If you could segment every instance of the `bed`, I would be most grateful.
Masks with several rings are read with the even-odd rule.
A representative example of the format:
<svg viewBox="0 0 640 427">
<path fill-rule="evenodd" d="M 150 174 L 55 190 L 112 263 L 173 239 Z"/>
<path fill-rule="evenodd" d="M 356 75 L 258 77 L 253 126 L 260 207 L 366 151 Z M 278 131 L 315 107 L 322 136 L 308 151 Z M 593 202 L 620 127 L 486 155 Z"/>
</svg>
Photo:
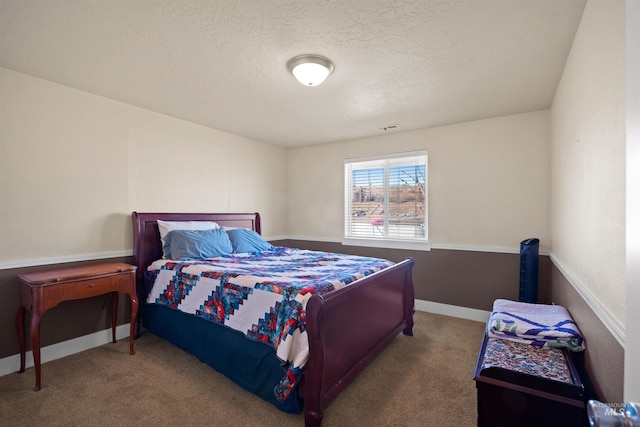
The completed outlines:
<svg viewBox="0 0 640 427">
<path fill-rule="evenodd" d="M 308 357 L 298 380 L 286 394 L 286 399 L 274 395 L 274 390 L 287 372 L 282 359 L 277 355 L 273 345 L 253 339 L 228 327 L 175 309 L 167 305 L 146 303 L 149 290 L 145 275 L 147 268 L 164 256 L 157 221 L 212 221 L 227 229 L 248 229 L 261 233 L 260 215 L 256 213 L 145 213 L 133 212 L 134 262 L 137 267 L 137 291 L 141 307 L 137 334 L 147 330 L 171 342 L 227 376 L 237 384 L 270 402 L 285 412 L 297 413 L 304 409 L 305 426 L 317 426 L 321 424 L 325 407 L 401 332 L 411 337 L 413 327 L 414 293 L 412 278 L 413 259 L 409 258 L 351 282 L 346 286 L 320 295 L 314 294 L 307 299 L 303 317 L 308 347 Z"/>
</svg>

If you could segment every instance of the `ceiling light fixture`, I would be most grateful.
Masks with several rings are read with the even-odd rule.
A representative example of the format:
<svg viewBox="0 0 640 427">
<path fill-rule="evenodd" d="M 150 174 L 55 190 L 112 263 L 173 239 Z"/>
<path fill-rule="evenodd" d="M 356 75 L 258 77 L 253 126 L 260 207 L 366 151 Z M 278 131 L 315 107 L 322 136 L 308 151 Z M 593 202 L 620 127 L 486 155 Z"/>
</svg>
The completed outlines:
<svg viewBox="0 0 640 427">
<path fill-rule="evenodd" d="M 306 86 L 316 86 L 321 84 L 331 73 L 334 68 L 330 60 L 322 56 L 306 54 L 297 56 L 289 60 L 287 64 L 288 69 L 296 78 L 299 82 Z"/>
</svg>

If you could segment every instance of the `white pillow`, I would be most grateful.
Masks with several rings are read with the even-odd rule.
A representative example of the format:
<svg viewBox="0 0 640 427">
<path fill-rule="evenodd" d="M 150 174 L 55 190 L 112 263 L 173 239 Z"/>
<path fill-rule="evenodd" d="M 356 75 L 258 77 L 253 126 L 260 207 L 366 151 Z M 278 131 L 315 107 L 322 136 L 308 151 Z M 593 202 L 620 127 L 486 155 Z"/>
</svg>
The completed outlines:
<svg viewBox="0 0 640 427">
<path fill-rule="evenodd" d="M 166 242 L 165 238 L 170 231 L 177 230 L 207 230 L 218 229 L 221 227 L 216 222 L 208 221 L 169 221 L 157 220 L 160 234 L 162 249 L 163 247 L 163 258 L 168 258 L 169 254 L 164 253 L 164 249 Z"/>
</svg>

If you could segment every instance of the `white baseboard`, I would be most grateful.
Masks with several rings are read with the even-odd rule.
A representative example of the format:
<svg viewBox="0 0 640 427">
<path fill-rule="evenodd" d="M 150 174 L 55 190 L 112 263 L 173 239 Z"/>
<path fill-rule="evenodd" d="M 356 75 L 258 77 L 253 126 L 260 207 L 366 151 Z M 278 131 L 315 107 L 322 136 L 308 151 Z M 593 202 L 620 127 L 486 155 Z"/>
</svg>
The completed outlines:
<svg viewBox="0 0 640 427">
<path fill-rule="evenodd" d="M 45 363 L 109 343 L 112 338 L 111 328 L 101 331 L 41 348 L 41 363 Z M 20 367 L 20 355 L 18 354 L 0 359 L 0 377 L 18 371 Z M 120 340 L 129 337 L 130 329 L 130 324 L 128 323 L 116 327 L 116 339 Z M 26 358 L 25 369 L 34 366 L 32 350 L 26 353 Z"/>
<path fill-rule="evenodd" d="M 415 300 L 415 309 L 421 311 L 437 314 L 439 314 L 470 320 L 486 323 L 491 313 L 490 311 L 476 309 L 428 301 L 422 300 Z"/>
</svg>

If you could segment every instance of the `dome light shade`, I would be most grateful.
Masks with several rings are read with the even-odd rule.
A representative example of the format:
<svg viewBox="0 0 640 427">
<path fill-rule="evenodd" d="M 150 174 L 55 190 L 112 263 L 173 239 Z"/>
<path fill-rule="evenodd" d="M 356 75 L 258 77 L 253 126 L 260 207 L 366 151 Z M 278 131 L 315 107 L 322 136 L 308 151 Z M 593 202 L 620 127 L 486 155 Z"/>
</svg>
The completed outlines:
<svg viewBox="0 0 640 427">
<path fill-rule="evenodd" d="M 288 61 L 287 65 L 289 70 L 296 78 L 299 82 L 306 86 L 316 86 L 325 81 L 325 80 L 333 70 L 333 65 L 327 58 L 316 55 L 301 55 L 295 57 Z"/>
</svg>

